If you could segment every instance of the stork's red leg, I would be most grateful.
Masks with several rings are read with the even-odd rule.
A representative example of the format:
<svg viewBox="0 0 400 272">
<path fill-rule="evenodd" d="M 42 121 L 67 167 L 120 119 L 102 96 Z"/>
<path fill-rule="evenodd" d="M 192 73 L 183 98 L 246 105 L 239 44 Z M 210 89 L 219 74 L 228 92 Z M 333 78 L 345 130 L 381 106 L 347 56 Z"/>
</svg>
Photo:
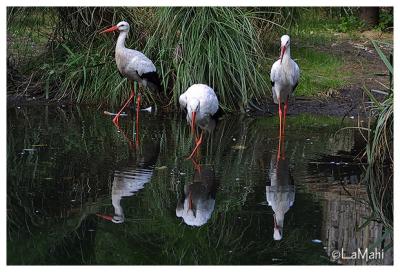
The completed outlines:
<svg viewBox="0 0 400 272">
<path fill-rule="evenodd" d="M 202 130 L 200 137 L 196 142 L 196 143 L 195 147 L 190 155 L 187 159 L 192 159 L 192 158 L 198 149 L 202 142 L 203 138 L 203 132 Z"/>
<path fill-rule="evenodd" d="M 113 119 L 114 124 L 118 127 L 119 127 L 119 117 L 121 113 L 127 105 L 128 105 L 135 95 L 135 86 L 133 83 L 132 86 L 133 84 L 131 94 L 130 96 L 124 105 Z"/>
</svg>

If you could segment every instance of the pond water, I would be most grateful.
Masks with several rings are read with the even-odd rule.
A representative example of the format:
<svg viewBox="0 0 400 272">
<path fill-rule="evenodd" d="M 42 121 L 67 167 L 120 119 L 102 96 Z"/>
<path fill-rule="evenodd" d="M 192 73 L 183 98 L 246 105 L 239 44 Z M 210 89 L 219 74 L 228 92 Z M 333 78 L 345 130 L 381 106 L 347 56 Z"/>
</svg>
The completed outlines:
<svg viewBox="0 0 400 272">
<path fill-rule="evenodd" d="M 205 133 L 205 139 L 195 160 L 186 160 L 194 145 L 186 120 L 180 115 L 141 113 L 139 133 L 136 133 L 132 114 L 120 118 L 120 131 L 112 124 L 111 118 L 98 109 L 69 106 L 32 106 L 9 108 L 7 114 L 7 264 L 118 264 L 122 265 L 153 264 L 393 264 L 392 249 L 374 260 L 334 258 L 332 254 L 337 250 L 349 255 L 359 248 L 366 249 L 382 236 L 383 226 L 375 221 L 359 229 L 369 215 L 366 190 L 360 182 L 363 168 L 354 164 L 349 154 L 361 143 L 353 130 L 338 130 L 345 126 L 340 119 L 309 115 L 289 116 L 284 142 L 285 158 L 277 161 L 279 122 L 277 117 L 224 116 L 211 133 Z M 376 250 L 381 251 L 383 241 Z"/>
</svg>

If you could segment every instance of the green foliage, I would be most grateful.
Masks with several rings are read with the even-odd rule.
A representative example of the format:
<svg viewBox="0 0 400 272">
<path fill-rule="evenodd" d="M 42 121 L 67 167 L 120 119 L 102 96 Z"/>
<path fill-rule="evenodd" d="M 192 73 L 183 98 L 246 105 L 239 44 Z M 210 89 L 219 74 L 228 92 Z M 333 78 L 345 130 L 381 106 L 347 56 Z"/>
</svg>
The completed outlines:
<svg viewBox="0 0 400 272">
<path fill-rule="evenodd" d="M 381 8 L 380 10 L 379 17 L 379 23 L 376 27 L 377 30 L 382 31 L 391 31 L 389 30 L 393 29 L 393 9 L 385 9 Z"/>
<path fill-rule="evenodd" d="M 23 73 L 30 72 L 37 67 L 35 62 L 32 62 L 32 59 L 36 58 L 46 52 L 47 50 L 46 46 L 51 37 L 53 30 L 53 23 L 55 19 L 55 14 L 54 10 L 50 8 L 24 7 L 7 7 L 7 58 Z"/>
<path fill-rule="evenodd" d="M 394 100 L 393 89 L 389 89 L 386 99 L 382 102 L 376 99 L 372 93 L 368 89 L 364 88 L 371 101 L 370 111 L 371 113 L 371 118 L 376 118 L 370 129 L 369 142 L 366 149 L 367 153 L 368 161 L 372 165 L 376 164 L 381 165 L 388 163 L 393 164 L 393 120 L 394 122 L 393 113 L 393 104 Z M 373 44 L 381 59 L 385 64 L 390 74 L 393 74 L 393 67 L 379 46 L 380 43 L 376 41 L 372 41 Z"/>
<path fill-rule="evenodd" d="M 335 28 L 338 32 L 342 32 L 345 33 L 353 31 L 357 31 L 361 29 L 365 26 L 363 22 L 356 16 L 352 15 L 348 16 L 345 16 L 340 18 L 338 23 L 336 24 L 336 28 Z"/>
<path fill-rule="evenodd" d="M 366 183 L 369 200 L 369 204 L 371 208 L 371 215 L 370 220 L 365 223 L 366 224 L 373 220 L 379 221 L 383 223 L 385 227 L 385 231 L 381 236 L 380 240 L 383 241 L 393 235 L 393 152 L 394 148 L 393 144 L 394 136 L 394 110 L 393 106 L 394 100 L 393 89 L 389 89 L 387 97 L 382 101 L 377 100 L 372 92 L 365 88 L 364 89 L 371 101 L 369 106 L 370 112 L 370 118 L 368 124 L 368 140 L 365 152 L 368 160 L 368 164 L 364 181 Z M 385 64 L 391 76 L 393 72 L 393 67 L 379 46 L 382 42 L 372 41 L 373 44 L 380 57 Z M 387 243 L 385 249 L 392 248 L 394 243 Z"/>
</svg>

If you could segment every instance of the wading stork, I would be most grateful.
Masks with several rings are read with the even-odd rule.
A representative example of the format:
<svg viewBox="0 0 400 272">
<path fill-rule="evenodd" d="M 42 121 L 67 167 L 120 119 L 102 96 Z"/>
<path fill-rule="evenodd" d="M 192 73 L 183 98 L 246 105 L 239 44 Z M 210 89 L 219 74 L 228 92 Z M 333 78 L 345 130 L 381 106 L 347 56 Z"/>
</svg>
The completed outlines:
<svg viewBox="0 0 400 272">
<path fill-rule="evenodd" d="M 125 47 L 125 43 L 130 27 L 128 23 L 123 20 L 116 25 L 109 28 L 99 33 L 119 31 L 119 36 L 116 44 L 115 53 L 115 58 L 118 69 L 121 75 L 125 77 L 132 82 L 132 91 L 129 98 L 121 109 L 114 118 L 113 122 L 118 126 L 119 117 L 124 108 L 128 105 L 135 95 L 136 92 L 134 83 L 135 81 L 152 90 L 161 90 L 160 80 L 153 62 L 142 53 L 136 50 L 130 49 Z M 138 116 L 141 98 L 141 94 L 138 94 L 137 100 L 136 119 L 138 125 Z"/>
<path fill-rule="evenodd" d="M 289 96 L 293 93 L 298 84 L 299 79 L 300 75 L 300 71 L 299 67 L 296 62 L 291 59 L 290 52 L 290 37 L 287 35 L 283 35 L 281 38 L 281 51 L 280 58 L 273 65 L 271 69 L 270 80 L 271 78 L 272 89 L 274 102 L 279 105 L 280 132 L 280 137 L 284 134 L 286 115 L 288 107 L 288 100 Z M 282 120 L 282 113 L 281 104 L 284 103 L 283 123 Z"/>
<path fill-rule="evenodd" d="M 216 114 L 219 108 L 219 104 L 217 96 L 212 88 L 204 84 L 195 84 L 190 87 L 184 93 L 180 95 L 179 100 L 180 105 L 182 109 L 186 109 L 187 114 L 186 116 L 187 122 L 191 124 L 191 130 L 196 139 L 195 147 L 188 159 L 191 159 L 201 144 L 203 139 L 203 128 L 200 136 L 198 139 L 195 132 L 196 126 L 202 127 L 206 127 L 208 122 L 210 122 L 210 118 L 217 118 Z"/>
</svg>

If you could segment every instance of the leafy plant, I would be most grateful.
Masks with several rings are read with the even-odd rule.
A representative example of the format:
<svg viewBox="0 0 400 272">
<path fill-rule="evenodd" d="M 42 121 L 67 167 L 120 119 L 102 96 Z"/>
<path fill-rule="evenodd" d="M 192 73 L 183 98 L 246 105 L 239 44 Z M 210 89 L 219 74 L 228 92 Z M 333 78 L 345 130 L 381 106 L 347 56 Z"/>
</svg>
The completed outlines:
<svg viewBox="0 0 400 272">
<path fill-rule="evenodd" d="M 388 31 L 393 28 L 393 9 L 385 9 L 381 8 L 380 10 L 379 17 L 379 23 L 376 27 L 377 30 L 384 31 Z"/>
<path fill-rule="evenodd" d="M 352 31 L 359 30 L 364 27 L 364 23 L 357 17 L 353 15 L 349 15 L 351 16 L 345 16 L 341 17 L 337 25 L 336 26 L 336 30 L 340 32 L 344 32 L 344 33 Z"/>
</svg>

